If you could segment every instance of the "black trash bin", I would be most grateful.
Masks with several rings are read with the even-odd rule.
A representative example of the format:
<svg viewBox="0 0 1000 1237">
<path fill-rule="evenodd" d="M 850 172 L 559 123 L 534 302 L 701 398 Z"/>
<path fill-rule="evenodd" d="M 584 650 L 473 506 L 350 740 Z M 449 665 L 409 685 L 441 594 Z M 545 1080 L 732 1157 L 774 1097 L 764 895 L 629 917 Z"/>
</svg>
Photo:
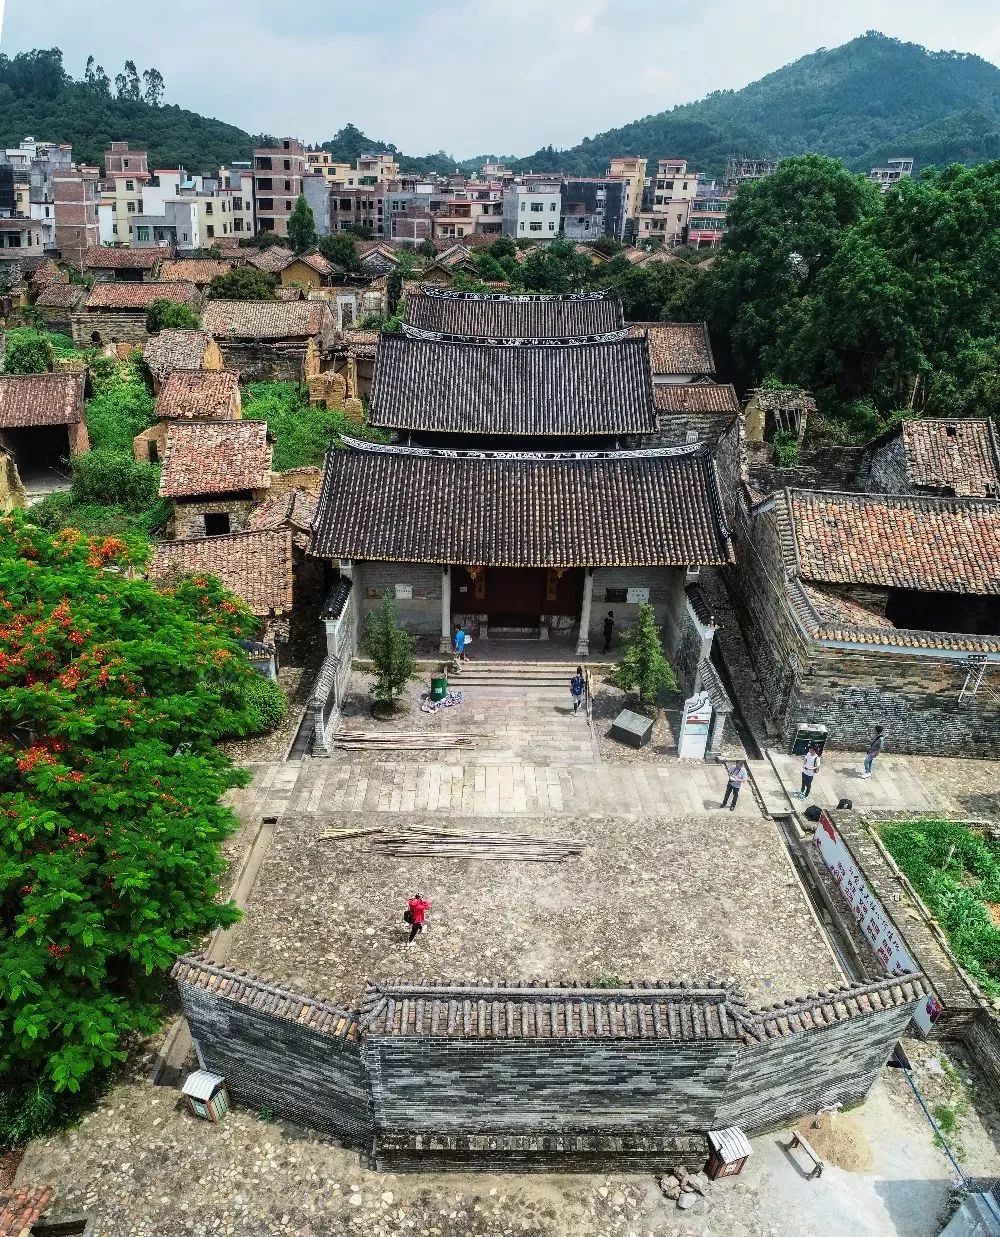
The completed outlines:
<svg viewBox="0 0 1000 1237">
<path fill-rule="evenodd" d="M 796 726 L 791 749 L 793 755 L 804 755 L 811 746 L 815 746 L 822 755 L 828 736 L 828 728 L 823 725 L 801 723 Z"/>
</svg>

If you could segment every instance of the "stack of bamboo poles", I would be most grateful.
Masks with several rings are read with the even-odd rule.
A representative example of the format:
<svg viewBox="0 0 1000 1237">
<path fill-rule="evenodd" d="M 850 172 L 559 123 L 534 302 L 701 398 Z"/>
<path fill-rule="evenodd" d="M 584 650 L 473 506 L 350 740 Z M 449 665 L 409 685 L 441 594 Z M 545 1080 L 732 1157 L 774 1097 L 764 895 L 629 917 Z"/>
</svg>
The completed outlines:
<svg viewBox="0 0 1000 1237">
<path fill-rule="evenodd" d="M 583 843 L 573 840 L 543 838 L 526 834 L 509 834 L 483 831 L 469 832 L 440 827 L 411 825 L 401 828 L 386 828 L 371 838 L 369 846 L 378 853 L 394 857 L 476 859 L 528 862 L 561 862 L 582 853 Z"/>
<path fill-rule="evenodd" d="M 332 745 L 337 748 L 347 750 L 420 750 L 424 749 L 447 750 L 472 746 L 481 735 L 471 732 L 401 732 L 367 731 L 342 728 L 333 734 Z"/>
</svg>

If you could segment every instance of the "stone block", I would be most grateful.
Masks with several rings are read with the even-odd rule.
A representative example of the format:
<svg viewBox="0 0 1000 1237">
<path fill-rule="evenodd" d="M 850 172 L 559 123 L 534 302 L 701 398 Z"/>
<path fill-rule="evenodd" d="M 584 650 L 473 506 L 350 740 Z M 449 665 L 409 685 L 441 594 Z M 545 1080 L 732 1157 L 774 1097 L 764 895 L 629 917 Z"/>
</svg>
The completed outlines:
<svg viewBox="0 0 1000 1237">
<path fill-rule="evenodd" d="M 651 739 L 653 724 L 651 719 L 627 709 L 621 711 L 612 723 L 611 732 L 611 737 L 635 748 L 641 748 L 649 744 Z"/>
</svg>

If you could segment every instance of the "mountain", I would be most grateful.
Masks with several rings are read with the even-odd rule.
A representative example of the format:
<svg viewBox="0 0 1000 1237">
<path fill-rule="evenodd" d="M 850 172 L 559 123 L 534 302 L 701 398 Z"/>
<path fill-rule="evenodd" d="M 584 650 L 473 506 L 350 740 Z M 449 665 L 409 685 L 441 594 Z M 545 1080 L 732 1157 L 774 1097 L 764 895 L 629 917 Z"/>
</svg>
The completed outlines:
<svg viewBox="0 0 1000 1237">
<path fill-rule="evenodd" d="M 871 31 L 839 47 L 818 50 L 737 91 L 718 91 L 697 102 L 681 105 L 585 140 L 564 152 L 547 147 L 516 163 L 517 169 L 601 174 L 614 154 L 637 154 L 653 161 L 665 155 L 683 154 L 697 169 L 718 175 L 732 152 L 771 157 L 814 152 L 843 158 L 852 169 L 865 170 L 889 155 L 915 155 L 919 163 L 974 162 L 996 157 L 1000 127 L 1000 69 L 976 55 L 949 51 L 936 52 Z"/>
</svg>

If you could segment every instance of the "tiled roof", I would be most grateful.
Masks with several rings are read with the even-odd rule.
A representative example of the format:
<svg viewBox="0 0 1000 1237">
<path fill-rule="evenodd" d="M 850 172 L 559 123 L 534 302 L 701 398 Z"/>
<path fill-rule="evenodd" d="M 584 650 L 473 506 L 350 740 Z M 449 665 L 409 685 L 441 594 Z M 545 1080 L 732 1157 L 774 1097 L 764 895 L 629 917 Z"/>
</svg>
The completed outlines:
<svg viewBox="0 0 1000 1237">
<path fill-rule="evenodd" d="M 490 344 L 421 340 L 395 334 L 383 334 L 379 343 L 371 396 L 371 421 L 378 426 L 478 434 L 549 435 L 650 433 L 656 426 L 646 342 L 629 338 L 597 343 L 541 344 Z"/>
<path fill-rule="evenodd" d="M 53 283 L 44 287 L 35 302 L 37 308 L 59 308 L 74 309 L 86 294 L 87 290 L 83 285 L 68 283 Z"/>
<path fill-rule="evenodd" d="M 827 586 L 798 581 L 802 590 L 823 626 L 829 629 L 835 628 L 862 627 L 885 629 L 893 632 L 896 626 L 886 617 L 833 590 L 833 586 Z"/>
<path fill-rule="evenodd" d="M 714 374 L 715 364 L 706 323 L 641 322 L 630 324 L 631 334 L 638 336 L 648 335 L 652 371 L 654 375 Z"/>
<path fill-rule="evenodd" d="M 200 369 L 187 370 L 177 369 L 169 374 L 156 401 L 155 414 L 158 419 L 233 419 L 234 398 L 239 392 L 238 376 L 235 372 L 226 370 L 213 371 Z"/>
<path fill-rule="evenodd" d="M 379 983 L 368 986 L 358 1018 L 365 1037 L 394 1037 L 504 1039 L 653 1039 L 680 1042 L 742 1039 L 748 1011 L 740 990 L 720 985 L 670 985 L 614 989 L 542 984 L 492 987 Z"/>
<path fill-rule="evenodd" d="M 721 412 L 739 414 L 741 406 L 733 384 L 699 383 L 665 383 L 654 386 L 654 401 L 657 411 L 665 414 L 682 413 Z"/>
<path fill-rule="evenodd" d="M 29 1237 L 34 1230 L 34 1225 L 40 1220 L 51 1204 L 53 1197 L 53 1188 L 49 1186 L 30 1186 L 21 1189 L 0 1190 L 0 1237 Z"/>
<path fill-rule="evenodd" d="M 367 445 L 348 439 L 349 451 L 329 451 L 311 552 L 334 558 L 503 566 L 605 566 L 706 564 L 732 561 L 732 548 L 723 513 L 716 470 L 708 451 L 693 447 L 660 452 L 627 452 L 592 458 L 467 455 L 438 455 L 425 451 Z"/>
<path fill-rule="evenodd" d="M 556 296 L 494 296 L 473 293 L 453 292 L 428 285 L 420 295 L 408 297 L 405 306 L 405 323 L 422 330 L 489 339 L 518 339 L 567 338 L 600 335 L 623 329 L 624 317 L 620 299 L 608 295 Z"/>
<path fill-rule="evenodd" d="M 144 348 L 144 359 L 151 372 L 157 379 L 161 379 L 174 369 L 196 369 L 202 366 L 205 354 L 212 342 L 212 336 L 205 330 L 168 329 L 149 339 Z"/>
<path fill-rule="evenodd" d="M 381 332 L 356 328 L 349 328 L 343 332 L 343 340 L 348 349 L 356 355 L 372 358 L 376 355 L 376 351 Z"/>
<path fill-rule="evenodd" d="M 200 537 L 164 542 L 157 545 L 150 572 L 153 579 L 167 579 L 173 575 L 206 573 L 217 577 L 226 589 L 242 599 L 257 617 L 289 613 L 293 604 L 293 558 L 291 529 L 249 530 L 222 536 Z"/>
<path fill-rule="evenodd" d="M 200 285 L 209 285 L 214 278 L 228 274 L 233 268 L 233 262 L 220 259 L 198 259 L 189 258 L 165 261 L 160 271 L 160 279 L 164 281 L 185 281 Z"/>
<path fill-rule="evenodd" d="M 263 489 L 269 485 L 272 455 L 265 421 L 232 421 L 193 422 L 177 421 L 171 423 L 168 430 L 159 491 L 162 497 L 179 498 Z"/>
<path fill-rule="evenodd" d="M 128 248 L 105 246 L 90 246 L 86 251 L 84 262 L 85 268 L 91 270 L 113 270 L 128 269 L 153 270 L 161 262 L 174 256 L 172 249 L 165 247 L 137 248 Z"/>
<path fill-rule="evenodd" d="M 791 490 L 788 497 L 801 577 L 817 582 L 869 584 L 915 590 L 1000 596 L 1000 502 L 990 500 L 834 493 L 818 491 Z"/>
<path fill-rule="evenodd" d="M 280 286 L 274 290 L 274 299 L 280 302 L 288 302 L 301 301 L 303 297 L 301 288 L 295 285 L 288 285 L 284 286 Z"/>
<path fill-rule="evenodd" d="M 0 375 L 0 428 L 7 429 L 76 424 L 83 419 L 85 372 L 60 372 L 28 375 Z"/>
<path fill-rule="evenodd" d="M 805 1033 L 838 1023 L 890 1009 L 915 1004 L 927 994 L 923 974 L 913 973 L 902 976 L 891 976 L 866 984 L 847 984 L 804 997 L 791 999 L 753 1012 L 746 1025 L 748 1043 L 761 1042 L 786 1037 L 792 1034 Z"/>
<path fill-rule="evenodd" d="M 294 251 L 283 246 L 276 245 L 260 251 L 250 249 L 246 251 L 247 262 L 266 273 L 277 274 L 295 258 Z"/>
<path fill-rule="evenodd" d="M 180 958 L 171 970 L 172 977 L 181 986 L 190 986 L 281 1019 L 291 1021 L 331 1038 L 354 1040 L 358 1039 L 358 1027 L 355 1013 L 331 1003 L 301 995 L 243 972 L 234 971 L 213 964 L 199 957 L 189 955 Z"/>
<path fill-rule="evenodd" d="M 297 260 L 301 261 L 310 267 L 322 276 L 327 277 L 331 276 L 338 272 L 341 268 L 335 266 L 331 263 L 321 254 L 317 252 L 306 253 L 298 256 Z"/>
<path fill-rule="evenodd" d="M 66 284 L 70 281 L 68 276 L 52 259 L 45 259 L 30 275 L 30 281 L 34 287 L 38 288 L 56 284 Z"/>
<path fill-rule="evenodd" d="M 994 426 L 991 420 L 928 420 L 905 420 L 901 427 L 909 480 L 914 485 L 965 496 L 1000 497 L 1000 451 Z"/>
<path fill-rule="evenodd" d="M 295 530 L 302 532 L 310 532 L 318 501 L 317 497 L 305 491 L 296 489 L 285 494 L 269 498 L 252 512 L 248 521 L 248 528 L 255 531 L 281 528 L 287 525 Z"/>
<path fill-rule="evenodd" d="M 116 281 L 103 281 L 95 284 L 86 300 L 85 307 L 88 311 L 99 310 L 146 310 L 153 302 L 160 300 L 196 306 L 198 300 L 198 291 L 194 284 L 185 282 L 155 282 L 143 283 Z"/>
<path fill-rule="evenodd" d="M 202 326 L 217 338 L 270 339 L 302 338 L 320 334 L 331 321 L 329 306 L 320 301 L 273 302 L 265 301 L 208 300 L 202 318 Z"/>
</svg>

